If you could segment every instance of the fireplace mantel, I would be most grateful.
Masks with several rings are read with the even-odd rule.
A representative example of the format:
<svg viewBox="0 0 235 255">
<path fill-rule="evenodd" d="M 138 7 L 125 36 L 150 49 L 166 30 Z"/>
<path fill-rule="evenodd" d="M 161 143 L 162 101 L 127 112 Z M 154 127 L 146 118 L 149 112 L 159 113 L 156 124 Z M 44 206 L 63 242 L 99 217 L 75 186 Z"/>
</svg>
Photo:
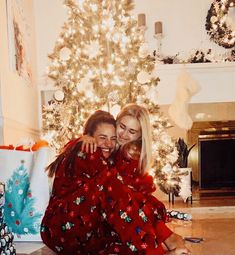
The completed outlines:
<svg viewBox="0 0 235 255">
<path fill-rule="evenodd" d="M 229 71 L 234 72 L 235 68 L 235 62 L 224 62 L 220 63 L 195 63 L 175 64 L 165 64 L 157 63 L 156 66 L 156 71 L 165 72 L 179 71 L 180 70 L 184 68 L 190 71 L 195 72 L 207 72 L 205 73 L 212 72 L 231 72 Z"/>
</svg>

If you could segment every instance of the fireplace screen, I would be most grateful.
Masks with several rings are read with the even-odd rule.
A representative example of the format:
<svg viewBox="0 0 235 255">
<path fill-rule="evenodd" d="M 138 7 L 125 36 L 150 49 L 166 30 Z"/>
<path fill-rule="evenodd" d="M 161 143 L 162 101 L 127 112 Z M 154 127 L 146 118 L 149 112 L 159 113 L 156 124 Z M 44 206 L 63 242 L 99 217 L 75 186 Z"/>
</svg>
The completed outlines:
<svg viewBox="0 0 235 255">
<path fill-rule="evenodd" d="M 199 156 L 200 164 L 199 162 L 200 172 L 199 170 L 200 176 L 200 187 L 203 189 L 207 189 L 230 188 L 235 188 L 235 137 L 232 138 L 226 138 L 204 139 L 199 139 Z"/>
</svg>

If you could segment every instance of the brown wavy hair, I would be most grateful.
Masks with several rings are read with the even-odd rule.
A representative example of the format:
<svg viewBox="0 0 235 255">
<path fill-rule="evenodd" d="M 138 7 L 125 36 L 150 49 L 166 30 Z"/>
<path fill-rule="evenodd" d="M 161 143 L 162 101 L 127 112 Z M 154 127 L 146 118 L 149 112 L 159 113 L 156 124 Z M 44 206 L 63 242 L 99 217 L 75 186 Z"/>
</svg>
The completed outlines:
<svg viewBox="0 0 235 255">
<path fill-rule="evenodd" d="M 73 170 L 74 162 L 76 158 L 77 154 L 81 147 L 82 142 L 81 142 L 79 138 L 69 142 L 63 149 L 62 151 L 57 157 L 46 169 L 47 172 L 48 170 L 48 176 L 51 177 L 55 174 L 61 164 L 63 163 L 65 164 L 64 168 L 65 174 L 69 176 L 73 176 Z M 113 116 L 108 112 L 101 110 L 97 110 L 91 115 L 89 117 L 85 123 L 84 128 L 83 135 L 88 135 L 93 136 L 93 135 L 97 128 L 101 123 L 105 123 L 113 125 L 116 129 L 116 121 Z"/>
</svg>

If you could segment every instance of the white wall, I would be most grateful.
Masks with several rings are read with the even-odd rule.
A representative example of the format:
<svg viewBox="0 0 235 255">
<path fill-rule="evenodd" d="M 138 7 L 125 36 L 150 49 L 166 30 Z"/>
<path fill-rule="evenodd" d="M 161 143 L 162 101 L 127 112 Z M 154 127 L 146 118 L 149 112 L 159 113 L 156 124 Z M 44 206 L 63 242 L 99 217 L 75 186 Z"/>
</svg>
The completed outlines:
<svg viewBox="0 0 235 255">
<path fill-rule="evenodd" d="M 166 55 L 174 55 L 179 52 L 188 56 L 193 49 L 206 49 L 211 48 L 215 52 L 225 52 L 227 50 L 210 41 L 205 29 L 205 24 L 206 16 L 212 2 L 211 0 L 136 0 L 136 6 L 134 11 L 135 17 L 139 13 L 145 13 L 147 20 L 147 28 L 146 37 L 152 52 L 156 47 L 156 39 L 153 37 L 154 33 L 154 21 L 163 21 L 163 32 L 164 36 L 162 44 L 162 52 Z M 38 52 L 37 50 L 38 60 L 38 77 L 39 85 L 46 90 L 45 83 L 50 88 L 51 82 L 45 79 L 45 71 L 48 64 L 47 54 L 51 52 L 57 39 L 63 23 L 66 19 L 66 8 L 64 8 L 62 0 L 55 0 L 51 1 L 45 0 L 34 0 L 35 4 L 35 12 Z M 215 102 L 230 102 L 235 101 L 235 65 L 231 63 L 227 65 L 208 64 L 194 65 L 185 66 L 194 79 L 198 80 L 202 88 L 196 96 L 192 98 L 192 102 L 196 103 Z M 157 66 L 156 71 L 161 80 L 158 86 L 158 103 L 161 105 L 170 104 L 174 98 L 176 86 L 176 79 L 182 67 L 181 65 L 172 66 L 165 65 L 161 66 Z"/>
<path fill-rule="evenodd" d="M 36 69 L 36 62 L 35 53 L 36 49 L 35 44 L 33 2 L 28 0 L 24 0 L 25 7 L 25 11 L 31 15 L 28 18 L 31 26 L 30 49 L 32 57 L 31 67 L 33 72 L 33 80 L 32 84 L 28 84 L 15 72 L 10 67 L 7 27 L 6 1 L 0 0 L 0 33 L 1 37 L 0 50 L 0 71 L 1 99 L 0 99 L 2 108 L 1 117 L 3 129 L 3 138 L 0 142 L 7 144 L 16 144 L 23 139 L 28 138 L 36 139 L 39 137 L 38 112 L 38 95 L 35 77 Z"/>
<path fill-rule="evenodd" d="M 210 41 L 205 29 L 205 25 L 207 13 L 213 1 L 209 0 L 148 0 L 144 1 L 140 0 L 135 0 L 136 5 L 134 13 L 137 15 L 139 13 L 146 13 L 146 21 L 148 29 L 146 34 L 146 38 L 152 49 L 156 49 L 156 39 L 154 39 L 154 25 L 155 21 L 162 21 L 163 25 L 163 35 L 162 50 L 165 55 L 174 55 L 179 52 L 183 52 L 186 54 L 190 53 L 194 49 L 205 49 L 212 48 L 217 52 L 224 52 L 225 49 Z"/>
<path fill-rule="evenodd" d="M 61 32 L 61 28 L 63 24 L 67 19 L 67 9 L 63 5 L 63 0 L 33 0 L 34 4 L 35 20 L 35 25 L 37 45 L 37 66 L 38 74 L 37 79 L 38 85 L 43 87 L 46 85 L 50 86 L 51 82 L 46 76 L 46 70 L 49 63 L 48 54 L 52 53 L 56 41 L 59 37 L 59 33 Z"/>
</svg>

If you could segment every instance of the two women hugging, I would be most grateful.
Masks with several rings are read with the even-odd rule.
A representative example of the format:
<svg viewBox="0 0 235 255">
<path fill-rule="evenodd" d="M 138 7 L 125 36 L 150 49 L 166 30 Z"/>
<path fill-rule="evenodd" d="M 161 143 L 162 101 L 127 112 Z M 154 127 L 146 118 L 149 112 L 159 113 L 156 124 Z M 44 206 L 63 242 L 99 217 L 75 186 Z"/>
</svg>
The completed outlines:
<svg viewBox="0 0 235 255">
<path fill-rule="evenodd" d="M 156 190 L 152 177 L 148 173 L 151 163 L 151 130 L 148 112 L 144 107 L 134 104 L 130 104 L 123 108 L 115 120 L 110 113 L 103 111 L 97 111 L 89 117 L 84 127 L 83 137 L 69 142 L 58 157 L 48 168 L 49 176 L 55 176 L 53 185 L 52 194 L 41 225 L 41 234 L 43 242 L 58 254 L 120 254 L 124 255 L 133 254 L 159 255 L 166 254 L 173 255 L 190 254 L 184 243 L 182 237 L 171 231 L 166 225 L 166 210 L 163 204 L 151 194 Z"/>
</svg>

